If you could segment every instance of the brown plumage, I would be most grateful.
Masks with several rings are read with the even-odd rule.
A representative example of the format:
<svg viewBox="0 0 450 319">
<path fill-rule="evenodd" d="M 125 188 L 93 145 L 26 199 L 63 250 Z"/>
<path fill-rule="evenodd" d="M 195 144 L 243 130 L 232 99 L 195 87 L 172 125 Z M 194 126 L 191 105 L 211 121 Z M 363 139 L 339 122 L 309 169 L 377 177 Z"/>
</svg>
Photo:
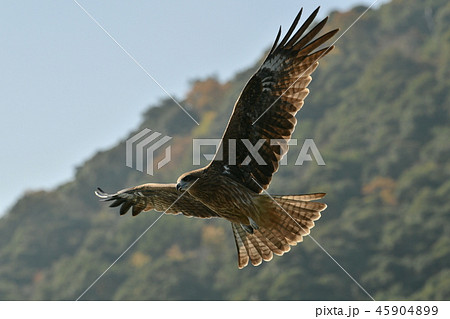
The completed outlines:
<svg viewBox="0 0 450 319">
<path fill-rule="evenodd" d="M 327 17 L 305 33 L 318 13 L 317 8 L 296 32 L 302 11 L 300 11 L 286 35 L 280 40 L 281 28 L 269 53 L 259 69 L 247 83 L 236 103 L 216 156 L 208 166 L 186 173 L 179 177 L 177 184 L 147 184 L 123 190 L 111 195 L 99 189 L 96 193 L 102 200 L 114 201 L 111 206 L 122 206 L 119 213 L 124 214 L 131 208 L 133 215 L 153 209 L 172 214 L 181 214 L 203 218 L 218 217 L 230 220 L 238 251 L 238 268 L 244 268 L 249 261 L 254 265 L 258 265 L 264 260 L 272 260 L 273 254 L 282 255 L 308 235 L 316 220 L 320 218 L 320 212 L 326 208 L 325 204 L 311 201 L 324 197 L 324 193 L 301 195 L 271 196 L 264 192 L 269 186 L 273 175 L 278 169 L 280 160 L 288 150 L 288 144 L 297 123 L 295 116 L 302 106 L 309 91 L 307 87 L 311 80 L 311 75 L 318 65 L 318 60 L 330 52 L 334 48 L 330 46 L 316 50 L 336 34 L 338 30 L 334 30 L 316 38 L 326 23 Z M 260 146 L 258 150 L 259 159 L 249 150 L 249 146 Z"/>
<path fill-rule="evenodd" d="M 221 217 L 200 202 L 188 194 L 180 197 L 180 193 L 176 189 L 176 184 L 161 184 L 149 183 L 130 188 L 124 189 L 114 194 L 107 194 L 99 187 L 95 193 L 99 197 L 101 201 L 113 201 L 110 207 L 114 207 L 121 206 L 120 211 L 120 216 L 125 214 L 132 208 L 132 215 L 136 216 L 143 211 L 149 211 L 153 209 L 157 211 L 164 212 L 168 214 L 182 214 L 188 217 L 197 217 L 204 218 Z"/>
</svg>

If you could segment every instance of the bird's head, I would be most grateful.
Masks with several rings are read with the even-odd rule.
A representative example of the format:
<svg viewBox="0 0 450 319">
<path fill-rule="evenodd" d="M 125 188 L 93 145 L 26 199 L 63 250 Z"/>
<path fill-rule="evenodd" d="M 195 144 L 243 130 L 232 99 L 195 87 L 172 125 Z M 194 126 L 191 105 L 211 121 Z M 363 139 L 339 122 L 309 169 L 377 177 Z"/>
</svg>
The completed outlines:
<svg viewBox="0 0 450 319">
<path fill-rule="evenodd" d="M 202 170 L 197 170 L 185 173 L 178 178 L 176 187 L 178 191 L 184 191 L 188 189 L 200 178 L 202 174 Z"/>
</svg>

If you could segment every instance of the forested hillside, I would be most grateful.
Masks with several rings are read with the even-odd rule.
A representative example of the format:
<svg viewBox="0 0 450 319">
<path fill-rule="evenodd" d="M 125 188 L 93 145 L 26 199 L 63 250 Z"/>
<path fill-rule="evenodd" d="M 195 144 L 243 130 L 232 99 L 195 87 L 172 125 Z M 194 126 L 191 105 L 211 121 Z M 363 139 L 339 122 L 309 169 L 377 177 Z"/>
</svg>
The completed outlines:
<svg viewBox="0 0 450 319">
<path fill-rule="evenodd" d="M 375 299 L 395 300 L 402 299 L 450 300 L 450 2 L 443 0 L 394 0 L 378 9 L 367 12 L 336 44 L 336 49 L 322 61 L 314 75 L 304 107 L 297 116 L 299 121 L 293 137 L 300 141 L 312 137 L 327 165 L 319 167 L 314 161 L 294 166 L 302 144 L 290 148 L 287 166 L 281 166 L 269 190 L 273 194 L 325 192 L 328 206 L 311 234 Z M 130 214 L 120 217 L 117 210 L 100 203 L 93 193 L 98 185 L 110 192 L 145 182 L 174 182 L 181 173 L 192 169 L 192 138 L 220 138 L 238 94 L 259 64 L 255 65 L 224 84 L 213 78 L 196 81 L 182 102 L 200 122 L 199 127 L 169 99 L 152 106 L 143 115 L 142 123 L 113 148 L 100 151 L 77 168 L 73 180 L 53 190 L 26 193 L 0 221 L 0 300 L 75 300 L 160 214 L 152 211 L 133 218 Z M 205 220 L 168 215 L 163 217 L 83 296 L 83 300 L 367 300 L 366 295 L 309 237 L 282 257 L 275 256 L 271 262 L 238 270 L 233 235 L 228 222 L 216 219 Z M 125 166 L 125 140 L 144 128 L 149 128 L 172 137 L 172 161 L 152 177 Z M 348 12 L 331 14 L 327 30 L 337 27 L 343 32 L 366 8 L 358 7 Z"/>
</svg>

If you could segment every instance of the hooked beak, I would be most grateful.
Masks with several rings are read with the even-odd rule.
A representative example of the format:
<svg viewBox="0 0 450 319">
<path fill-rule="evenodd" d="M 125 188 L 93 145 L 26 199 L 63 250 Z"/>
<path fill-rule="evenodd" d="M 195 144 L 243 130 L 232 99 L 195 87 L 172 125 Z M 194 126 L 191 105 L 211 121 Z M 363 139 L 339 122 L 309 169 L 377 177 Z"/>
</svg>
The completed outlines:
<svg viewBox="0 0 450 319">
<path fill-rule="evenodd" d="M 184 191 L 181 183 L 182 182 L 178 183 L 177 183 L 176 187 L 177 191 L 181 192 Z"/>
</svg>

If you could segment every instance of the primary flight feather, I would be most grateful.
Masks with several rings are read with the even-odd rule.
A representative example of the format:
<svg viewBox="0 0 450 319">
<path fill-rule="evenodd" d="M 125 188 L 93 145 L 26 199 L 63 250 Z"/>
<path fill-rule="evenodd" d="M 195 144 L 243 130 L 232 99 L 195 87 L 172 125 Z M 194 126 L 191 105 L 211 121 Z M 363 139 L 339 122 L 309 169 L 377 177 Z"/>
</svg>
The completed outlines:
<svg viewBox="0 0 450 319">
<path fill-rule="evenodd" d="M 324 197 L 324 193 L 300 195 L 271 196 L 264 191 L 269 187 L 273 174 L 278 170 L 280 160 L 288 150 L 288 144 L 296 125 L 296 113 L 300 110 L 309 91 L 307 87 L 311 80 L 311 75 L 318 65 L 318 61 L 332 50 L 333 46 L 319 48 L 337 33 L 337 29 L 327 32 L 321 36 L 317 36 L 327 22 L 327 17 L 310 29 L 310 27 L 318 12 L 318 7 L 298 30 L 297 28 L 302 12 L 301 9 L 285 36 L 280 40 L 281 28 L 272 47 L 263 63 L 246 85 L 237 101 L 215 157 L 207 166 L 181 175 L 176 184 L 146 184 L 122 190 L 114 194 L 108 194 L 98 188 L 96 195 L 104 201 L 113 201 L 111 207 L 121 206 L 120 211 L 121 216 L 131 209 L 133 216 L 152 209 L 170 214 L 182 214 L 189 217 L 211 218 L 216 217 L 223 218 L 231 222 L 238 253 L 238 268 L 244 268 L 249 261 L 255 266 L 272 259 L 274 254 L 282 255 L 308 235 L 316 220 L 320 218 L 320 213 L 326 208 L 325 204 L 312 201 Z M 250 146 L 257 145 L 258 159 L 252 159 L 255 155 Z"/>
</svg>

